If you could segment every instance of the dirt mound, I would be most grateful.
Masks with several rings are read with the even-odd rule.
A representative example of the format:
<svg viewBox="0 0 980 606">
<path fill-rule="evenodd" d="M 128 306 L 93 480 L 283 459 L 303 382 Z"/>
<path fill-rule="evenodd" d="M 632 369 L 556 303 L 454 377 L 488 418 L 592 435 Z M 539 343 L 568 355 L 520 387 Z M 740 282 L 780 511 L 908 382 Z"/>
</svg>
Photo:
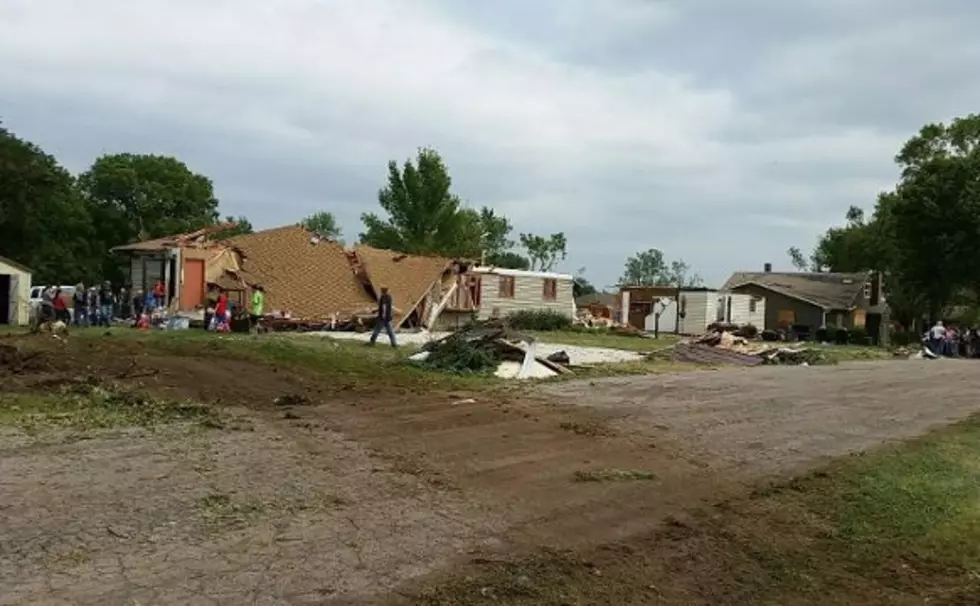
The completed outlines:
<svg viewBox="0 0 980 606">
<path fill-rule="evenodd" d="M 15 374 L 27 372 L 43 372 L 50 369 L 50 362 L 45 351 L 24 351 L 20 346 L 3 343 L 0 343 L 0 373 L 8 373 Z"/>
</svg>

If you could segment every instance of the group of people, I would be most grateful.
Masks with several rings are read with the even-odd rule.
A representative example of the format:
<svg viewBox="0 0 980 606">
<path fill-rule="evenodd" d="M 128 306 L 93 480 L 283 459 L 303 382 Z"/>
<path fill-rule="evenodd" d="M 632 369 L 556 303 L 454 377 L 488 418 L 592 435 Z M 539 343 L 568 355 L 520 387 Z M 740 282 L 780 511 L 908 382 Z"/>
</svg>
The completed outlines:
<svg viewBox="0 0 980 606">
<path fill-rule="evenodd" d="M 952 324 L 946 324 L 939 320 L 925 335 L 924 341 L 929 350 L 935 355 L 947 357 L 965 357 L 969 358 L 980 357 L 980 331 L 975 328 L 958 327 Z"/>
<path fill-rule="evenodd" d="M 231 332 L 231 320 L 240 310 L 236 310 L 233 302 L 229 299 L 227 291 L 219 287 L 213 287 L 209 292 L 205 308 L 204 326 L 206 330 L 221 332 Z M 250 332 L 258 329 L 260 321 L 264 314 L 265 309 L 265 290 L 263 285 L 253 285 L 250 305 L 248 309 L 249 328 Z"/>
</svg>

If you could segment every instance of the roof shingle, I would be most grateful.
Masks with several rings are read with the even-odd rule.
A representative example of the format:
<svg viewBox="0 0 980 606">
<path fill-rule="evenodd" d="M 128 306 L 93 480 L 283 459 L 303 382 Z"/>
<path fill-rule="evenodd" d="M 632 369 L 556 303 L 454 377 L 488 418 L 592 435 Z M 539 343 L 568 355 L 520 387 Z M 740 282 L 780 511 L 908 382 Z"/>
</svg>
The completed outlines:
<svg viewBox="0 0 980 606">
<path fill-rule="evenodd" d="M 242 274 L 249 284 L 260 284 L 265 287 L 267 308 L 288 311 L 295 317 L 307 320 L 328 320 L 332 314 L 344 315 L 362 312 L 373 307 L 374 301 L 354 274 L 342 245 L 332 240 L 322 240 L 301 226 L 292 225 L 235 237 L 223 242 L 241 251 L 243 257 Z"/>
<path fill-rule="evenodd" d="M 848 273 L 765 272 L 735 272 L 723 286 L 722 290 L 728 291 L 747 284 L 754 284 L 785 296 L 804 301 L 825 309 L 850 309 L 870 278 L 870 272 Z"/>
<path fill-rule="evenodd" d="M 422 300 L 432 286 L 454 262 L 450 258 L 410 255 L 363 245 L 356 245 L 354 251 L 367 273 L 368 279 L 378 292 L 383 285 L 387 287 L 393 300 L 393 306 L 398 309 L 393 322 L 397 325 Z"/>
</svg>

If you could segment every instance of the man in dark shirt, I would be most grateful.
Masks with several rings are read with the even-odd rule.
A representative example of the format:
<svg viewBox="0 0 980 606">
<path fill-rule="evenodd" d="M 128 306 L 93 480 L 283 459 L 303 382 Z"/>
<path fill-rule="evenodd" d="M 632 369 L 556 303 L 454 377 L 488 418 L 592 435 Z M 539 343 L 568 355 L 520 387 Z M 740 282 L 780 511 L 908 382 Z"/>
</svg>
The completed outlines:
<svg viewBox="0 0 980 606">
<path fill-rule="evenodd" d="M 383 328 L 387 332 L 392 348 L 397 346 L 393 329 L 391 323 L 393 315 L 393 302 L 386 286 L 382 286 L 380 290 L 381 294 L 378 301 L 378 306 L 376 319 L 372 334 L 370 338 L 369 345 L 375 345 L 377 338 Z"/>
</svg>

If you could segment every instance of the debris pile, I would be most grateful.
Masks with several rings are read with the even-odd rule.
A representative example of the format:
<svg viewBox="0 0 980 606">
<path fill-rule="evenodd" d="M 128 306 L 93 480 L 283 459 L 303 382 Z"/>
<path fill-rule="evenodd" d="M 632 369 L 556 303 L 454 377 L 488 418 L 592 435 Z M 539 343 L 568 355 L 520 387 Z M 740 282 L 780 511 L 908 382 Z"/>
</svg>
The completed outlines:
<svg viewBox="0 0 980 606">
<path fill-rule="evenodd" d="M 461 374 L 488 372 L 492 371 L 500 378 L 544 378 L 573 372 L 568 368 L 569 358 L 565 352 L 556 352 L 547 357 L 537 356 L 536 351 L 536 342 L 534 338 L 512 330 L 499 321 L 489 321 L 476 324 L 451 334 L 444 338 L 427 343 L 418 354 L 413 355 L 410 359 L 430 369 Z"/>
<path fill-rule="evenodd" d="M 823 352 L 803 346 L 792 347 L 780 346 L 768 342 L 754 341 L 738 336 L 726 330 L 711 332 L 707 334 L 679 344 L 673 349 L 673 359 L 677 361 L 707 364 L 731 364 L 743 366 L 754 366 L 766 364 L 775 365 L 806 365 L 827 364 L 831 362 Z"/>
</svg>

